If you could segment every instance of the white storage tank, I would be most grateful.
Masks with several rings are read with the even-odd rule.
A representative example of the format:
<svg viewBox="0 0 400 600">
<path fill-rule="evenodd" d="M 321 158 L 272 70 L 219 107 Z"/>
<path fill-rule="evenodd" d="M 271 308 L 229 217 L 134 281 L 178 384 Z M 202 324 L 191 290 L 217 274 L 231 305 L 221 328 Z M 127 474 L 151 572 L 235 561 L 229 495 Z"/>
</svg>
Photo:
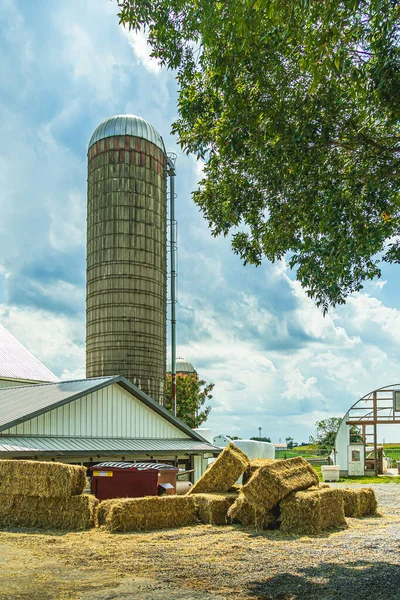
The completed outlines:
<svg viewBox="0 0 400 600">
<path fill-rule="evenodd" d="M 194 428 L 193 430 L 201 436 L 210 443 L 213 444 L 213 434 L 212 429 L 208 428 Z"/>
<path fill-rule="evenodd" d="M 264 442 L 253 440 L 233 440 L 227 436 L 223 435 L 214 437 L 214 445 L 220 447 L 224 447 L 232 442 L 246 454 L 251 459 L 260 458 L 275 459 L 275 447 L 273 443 Z"/>
<path fill-rule="evenodd" d="M 271 459 L 275 459 L 275 447 L 273 443 L 264 442 L 253 440 L 234 440 L 233 443 L 239 448 L 251 459 L 260 458 Z"/>
</svg>

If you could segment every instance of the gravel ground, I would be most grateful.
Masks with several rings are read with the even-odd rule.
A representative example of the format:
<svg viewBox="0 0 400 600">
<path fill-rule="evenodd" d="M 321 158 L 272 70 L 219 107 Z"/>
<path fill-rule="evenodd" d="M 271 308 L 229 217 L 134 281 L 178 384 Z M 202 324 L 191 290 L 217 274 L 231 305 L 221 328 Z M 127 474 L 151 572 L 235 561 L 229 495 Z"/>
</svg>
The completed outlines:
<svg viewBox="0 0 400 600">
<path fill-rule="evenodd" d="M 216 527 L 202 526 L 148 533 L 112 534 L 97 530 L 79 533 L 57 534 L 0 532 L 0 598 L 58 599 L 103 600 L 135 598 L 145 600 L 156 600 L 167 597 L 200 600 L 362 600 L 400 600 L 400 486 L 395 484 L 373 484 L 382 516 L 364 519 L 348 519 L 349 528 L 327 535 L 304 537 L 286 536 L 277 531 L 258 532 L 237 526 Z M 1 594 L 1 580 L 8 577 L 1 560 L 7 550 L 14 552 L 11 572 L 14 584 L 13 594 Z M 32 583 L 34 570 L 46 570 L 46 587 Z M 19 555 L 27 557 L 19 566 Z"/>
</svg>

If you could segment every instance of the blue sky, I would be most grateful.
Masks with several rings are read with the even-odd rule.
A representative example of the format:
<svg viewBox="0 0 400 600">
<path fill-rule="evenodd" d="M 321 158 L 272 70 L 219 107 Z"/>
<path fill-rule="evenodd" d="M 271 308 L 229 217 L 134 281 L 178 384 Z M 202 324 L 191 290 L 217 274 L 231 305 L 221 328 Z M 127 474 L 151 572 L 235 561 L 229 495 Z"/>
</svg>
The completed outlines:
<svg viewBox="0 0 400 600">
<path fill-rule="evenodd" d="M 181 153 L 169 129 L 176 116 L 176 85 L 173 73 L 161 70 L 149 54 L 144 35 L 131 35 L 118 24 L 116 3 L 109 0 L 40 0 L 0 0 L 0 127 L 2 150 L 0 157 L 0 322 L 62 379 L 85 377 L 85 249 L 86 227 L 86 146 L 93 130 L 104 119 L 115 114 L 134 113 L 150 121 L 163 136 L 168 151 L 177 152 L 177 215 L 179 223 L 178 354 L 193 362 L 201 377 L 216 384 L 208 426 L 217 434 L 224 433 L 246 437 L 258 434 L 258 427 L 275 441 L 292 435 L 297 442 L 306 441 L 317 420 L 330 416 L 342 416 L 353 402 L 372 389 L 399 381 L 400 321 L 399 268 L 386 267 L 381 281 L 368 284 L 362 292 L 351 297 L 346 305 L 323 318 L 282 262 L 274 265 L 266 263 L 260 268 L 244 267 L 231 250 L 228 238 L 212 239 L 206 223 L 190 197 L 201 175 L 201 163 Z M 387 440 L 400 441 L 400 431 L 384 429 L 378 434 Z"/>
</svg>

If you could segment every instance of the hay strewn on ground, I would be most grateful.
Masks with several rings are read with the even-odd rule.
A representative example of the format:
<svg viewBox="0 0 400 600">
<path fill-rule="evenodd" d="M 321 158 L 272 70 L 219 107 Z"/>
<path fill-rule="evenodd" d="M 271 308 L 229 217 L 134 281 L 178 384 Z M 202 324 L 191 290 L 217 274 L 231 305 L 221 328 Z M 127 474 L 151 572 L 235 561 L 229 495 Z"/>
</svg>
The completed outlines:
<svg viewBox="0 0 400 600">
<path fill-rule="evenodd" d="M 198 519 L 202 523 L 214 525 L 225 525 L 227 522 L 227 516 L 228 510 L 238 497 L 237 493 L 232 493 L 230 494 L 197 494 L 193 495 L 197 512 Z"/>
<path fill-rule="evenodd" d="M 346 527 L 345 517 L 342 496 L 339 489 L 322 489 L 309 492 L 298 492 L 290 495 L 280 503 L 280 509 L 281 531 L 286 533 L 301 534 L 315 534 L 334 529 Z"/>
<path fill-rule="evenodd" d="M 245 485 L 250 479 L 254 472 L 258 470 L 259 468 L 269 464 L 273 462 L 273 459 L 257 458 L 258 459 L 254 459 L 250 460 L 250 464 L 246 470 L 243 474 L 243 485 Z"/>
<path fill-rule="evenodd" d="M 344 508 L 345 516 L 357 518 L 376 515 L 377 511 L 377 500 L 374 491 L 370 488 L 362 488 L 360 489 L 339 489 L 338 491 L 341 493 L 344 504 Z"/>
<path fill-rule="evenodd" d="M 98 501 L 93 495 L 81 495 L 68 498 L 46 498 L 35 496 L 0 494 L 0 527 L 23 527 L 49 529 L 84 530 L 95 526 L 95 511 Z"/>
<path fill-rule="evenodd" d="M 263 510 L 259 508 L 256 508 L 247 501 L 243 495 L 240 495 L 234 503 L 229 509 L 227 515 L 229 520 L 233 523 L 240 523 L 246 526 L 255 526 L 256 529 L 266 529 L 276 523 L 277 519 L 277 514 L 271 510 Z"/>
<path fill-rule="evenodd" d="M 208 468 L 205 472 L 193 486 L 187 494 L 212 493 L 223 493 L 228 491 L 232 487 L 248 466 L 250 461 L 247 456 L 236 446 L 231 442 L 221 453 L 218 457 Z"/>
<path fill-rule="evenodd" d="M 112 532 L 120 532 L 152 530 L 185 526 L 197 524 L 197 513 L 194 498 L 188 495 L 182 496 L 171 496 L 117 499 L 113 501 L 112 505 L 107 507 L 105 518 L 105 525 L 106 529 Z"/>
<path fill-rule="evenodd" d="M 312 468 L 309 463 L 301 457 L 296 457 L 286 460 L 278 460 L 257 469 L 247 484 L 243 486 L 242 493 L 248 502 L 256 508 L 260 510 L 270 510 L 292 492 L 304 490 L 310 487 L 319 485 L 319 479 L 317 474 Z"/>
<path fill-rule="evenodd" d="M 50 497 L 66 498 L 72 496 L 81 494 L 84 491 L 86 483 L 86 471 L 84 467 L 53 462 L 17 460 L 0 460 L 0 494 L 33 496 L 45 498 Z"/>
</svg>

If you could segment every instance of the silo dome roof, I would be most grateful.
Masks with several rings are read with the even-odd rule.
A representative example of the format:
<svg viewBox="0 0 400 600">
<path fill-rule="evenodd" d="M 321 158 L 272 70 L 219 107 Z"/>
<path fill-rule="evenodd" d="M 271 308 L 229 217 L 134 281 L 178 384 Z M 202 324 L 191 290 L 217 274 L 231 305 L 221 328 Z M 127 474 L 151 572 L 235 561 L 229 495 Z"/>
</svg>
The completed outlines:
<svg viewBox="0 0 400 600">
<path fill-rule="evenodd" d="M 197 372 L 193 365 L 190 361 L 188 361 L 183 358 L 180 357 L 176 359 L 176 372 L 179 373 L 197 373 Z M 168 363 L 167 372 L 171 373 L 172 369 L 172 365 Z"/>
<path fill-rule="evenodd" d="M 165 152 L 165 148 L 163 140 L 161 136 L 155 128 L 149 123 L 140 117 L 133 115 L 116 115 L 105 120 L 96 128 L 91 137 L 88 147 L 88 149 L 96 142 L 102 139 L 118 135 L 130 135 L 145 139 L 151 142 Z"/>
</svg>

